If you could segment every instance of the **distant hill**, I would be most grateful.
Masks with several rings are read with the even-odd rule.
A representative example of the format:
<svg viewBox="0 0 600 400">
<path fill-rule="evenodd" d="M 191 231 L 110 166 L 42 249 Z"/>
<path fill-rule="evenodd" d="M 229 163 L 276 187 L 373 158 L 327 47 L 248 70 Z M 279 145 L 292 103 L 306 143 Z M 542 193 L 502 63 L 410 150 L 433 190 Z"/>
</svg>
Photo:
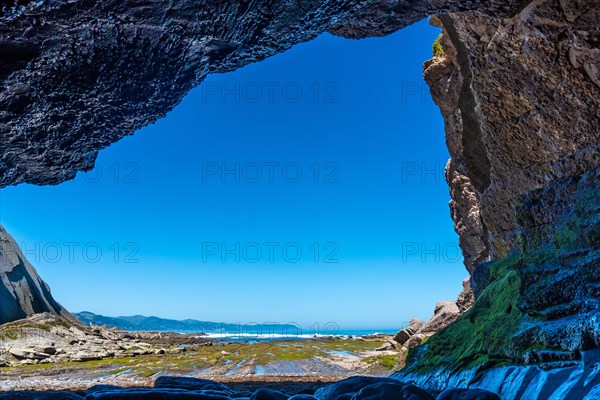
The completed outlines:
<svg viewBox="0 0 600 400">
<path fill-rule="evenodd" d="M 228 333 L 261 334 L 265 335 L 272 334 L 294 334 L 298 332 L 295 326 L 286 324 L 278 325 L 267 324 L 249 325 L 243 325 L 227 323 L 221 323 L 188 319 L 186 320 L 177 320 L 165 319 L 153 316 L 143 316 L 139 315 L 129 316 L 110 317 L 99 315 L 89 312 L 81 312 L 74 315 L 86 325 L 92 324 L 101 326 L 106 325 L 110 327 L 130 331 L 162 331 L 188 333 Z"/>
</svg>

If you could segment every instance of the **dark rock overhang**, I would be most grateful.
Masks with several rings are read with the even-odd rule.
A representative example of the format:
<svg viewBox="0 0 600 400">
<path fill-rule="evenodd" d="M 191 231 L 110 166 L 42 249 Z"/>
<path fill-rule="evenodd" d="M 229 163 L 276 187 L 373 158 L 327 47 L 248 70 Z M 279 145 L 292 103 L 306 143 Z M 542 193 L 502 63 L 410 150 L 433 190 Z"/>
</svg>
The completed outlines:
<svg viewBox="0 0 600 400">
<path fill-rule="evenodd" d="M 432 14 L 472 10 L 491 15 L 513 15 L 528 2 L 522 0 L 500 1 L 335 1 L 299 0 L 277 1 L 140 1 L 134 0 L 33 2 L 18 0 L 3 3 L 0 27 L 0 188 L 25 182 L 38 185 L 55 184 L 74 178 L 77 172 L 92 170 L 98 151 L 164 116 L 178 104 L 189 90 L 201 83 L 207 74 L 227 72 L 282 52 L 299 43 L 310 40 L 327 31 L 350 38 L 386 35 Z"/>
</svg>

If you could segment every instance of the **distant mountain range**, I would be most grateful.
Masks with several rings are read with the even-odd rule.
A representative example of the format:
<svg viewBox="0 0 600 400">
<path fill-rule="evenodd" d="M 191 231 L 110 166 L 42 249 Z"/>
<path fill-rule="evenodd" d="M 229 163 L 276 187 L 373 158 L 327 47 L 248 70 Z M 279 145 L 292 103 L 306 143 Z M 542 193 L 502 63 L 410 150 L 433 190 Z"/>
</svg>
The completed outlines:
<svg viewBox="0 0 600 400">
<path fill-rule="evenodd" d="M 130 316 L 109 317 L 88 312 L 81 312 L 74 315 L 86 325 L 92 324 L 101 326 L 106 325 L 110 327 L 128 331 L 167 331 L 169 332 L 219 334 L 224 333 L 269 335 L 270 334 L 289 334 L 293 335 L 299 330 L 295 326 L 288 324 L 259 324 L 245 325 L 226 323 L 221 323 L 188 319 L 184 320 L 177 320 L 165 319 L 153 316 L 144 316 L 140 315 Z"/>
</svg>

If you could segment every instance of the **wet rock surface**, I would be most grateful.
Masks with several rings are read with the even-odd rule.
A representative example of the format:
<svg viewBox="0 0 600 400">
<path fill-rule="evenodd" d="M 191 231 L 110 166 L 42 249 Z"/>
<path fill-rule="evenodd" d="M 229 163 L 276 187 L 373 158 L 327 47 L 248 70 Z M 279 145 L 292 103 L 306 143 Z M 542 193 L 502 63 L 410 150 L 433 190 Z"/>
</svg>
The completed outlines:
<svg viewBox="0 0 600 400">
<path fill-rule="evenodd" d="M 432 396 L 424 390 L 412 385 L 407 385 L 399 382 L 395 383 L 384 382 L 366 386 L 352 396 L 351 400 L 374 400 L 378 399 L 401 400 L 409 399 L 414 400 L 435 400 Z"/>
<path fill-rule="evenodd" d="M 371 377 L 355 376 L 327 386 L 318 390 L 315 394 L 315 396 L 322 400 L 334 400 L 343 395 L 355 393 L 368 386 L 379 383 L 389 383 L 396 384 L 397 381 L 387 378 L 379 378 Z"/>
<path fill-rule="evenodd" d="M 438 396 L 436 400 L 501 400 L 498 395 L 485 390 L 477 389 L 450 389 L 443 392 Z"/>
<path fill-rule="evenodd" d="M 483 389 L 495 393 L 502 399 L 562 399 L 567 400 L 576 399 L 591 400 L 596 399 L 600 392 L 599 388 L 600 382 L 597 365 L 600 360 L 598 350 L 584 351 L 583 362 L 559 367 L 555 365 L 515 366 L 507 366 L 490 368 L 483 372 L 475 368 L 453 371 L 448 368 L 440 368 L 427 374 L 411 373 L 399 374 L 396 378 L 410 380 L 420 386 L 435 390 L 443 390 L 448 387 L 455 388 Z"/>
<path fill-rule="evenodd" d="M 316 391 L 309 386 L 303 388 L 294 385 L 278 384 L 278 390 L 270 388 L 262 388 L 256 389 L 251 393 L 234 385 L 229 386 L 222 383 L 208 380 L 180 377 L 162 377 L 156 381 L 154 387 L 140 387 L 126 388 L 106 385 L 92 387 L 86 390 L 70 392 L 61 391 L 37 392 L 28 391 L 18 392 L 0 392 L 0 399 L 20 399 L 27 400 L 40 399 L 57 400 L 62 399 L 69 400 L 73 399 L 102 400 L 136 399 L 145 400 L 216 400 L 239 399 L 262 400 L 340 400 L 346 398 L 356 400 L 435 400 L 435 395 L 413 385 L 386 378 L 357 377 L 326 385 Z M 491 393 L 480 390 L 462 390 L 458 392 L 448 392 L 437 399 L 446 400 L 495 400 Z M 487 397 L 481 397 L 484 393 Z"/>
</svg>

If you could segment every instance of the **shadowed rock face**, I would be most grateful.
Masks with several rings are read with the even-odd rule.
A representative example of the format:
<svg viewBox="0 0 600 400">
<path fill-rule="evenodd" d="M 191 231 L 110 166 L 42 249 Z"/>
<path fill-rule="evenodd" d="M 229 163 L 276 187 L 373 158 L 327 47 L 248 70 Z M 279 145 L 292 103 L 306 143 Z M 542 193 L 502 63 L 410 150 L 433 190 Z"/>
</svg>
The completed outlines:
<svg viewBox="0 0 600 400">
<path fill-rule="evenodd" d="M 427 63 L 425 74 L 435 100 L 439 104 L 445 119 L 447 144 L 452 157 L 447 167 L 447 178 L 453 199 L 451 203 L 452 214 L 470 273 L 482 262 L 503 258 L 518 247 L 515 239 L 520 229 L 515 208 L 521 196 L 530 191 L 540 189 L 559 177 L 578 175 L 598 164 L 598 143 L 600 139 L 600 28 L 598 24 L 600 9 L 593 0 L 557 2 L 532 2 L 516 18 L 502 19 L 469 13 L 441 16 L 437 22 L 445 31 L 443 42 L 448 56 Z"/>
<path fill-rule="evenodd" d="M 596 354 L 600 344 L 600 175 L 600 82 L 597 75 L 600 70 L 600 8 L 594 0 L 532 2 L 515 17 L 505 19 L 468 13 L 439 16 L 431 21 L 444 29 L 442 44 L 446 54 L 425 63 L 425 77 L 445 119 L 446 139 L 451 156 L 446 173 L 452 197 L 451 209 L 477 300 L 471 309 L 413 353 L 406 371 L 400 374 L 400 379 L 414 379 L 426 387 L 495 385 L 505 399 L 552 398 L 594 398 L 599 384 L 594 372 L 600 363 Z M 504 370 L 493 366 L 502 363 L 541 364 L 542 368 Z"/>
<path fill-rule="evenodd" d="M 34 267 L 27 261 L 14 240 L 1 225 L 0 227 L 0 324 L 17 320 L 36 313 L 49 312 L 74 322 L 77 320 L 54 300 L 47 285 L 38 275 Z"/>
<path fill-rule="evenodd" d="M 77 171 L 92 169 L 98 151 L 162 117 L 182 100 L 183 96 L 211 73 L 226 72 L 284 51 L 296 44 L 312 39 L 329 29 L 335 34 L 357 37 L 388 34 L 433 13 L 476 9 L 496 15 L 513 13 L 525 3 L 521 0 L 499 1 L 376 1 L 372 0 L 338 1 L 309 0 L 263 1 L 245 0 L 189 1 L 93 0 L 38 2 L 19 0 L 20 9 L 5 6 L 0 23 L 0 187 L 26 182 L 41 185 L 59 183 L 74 177 Z"/>
</svg>

